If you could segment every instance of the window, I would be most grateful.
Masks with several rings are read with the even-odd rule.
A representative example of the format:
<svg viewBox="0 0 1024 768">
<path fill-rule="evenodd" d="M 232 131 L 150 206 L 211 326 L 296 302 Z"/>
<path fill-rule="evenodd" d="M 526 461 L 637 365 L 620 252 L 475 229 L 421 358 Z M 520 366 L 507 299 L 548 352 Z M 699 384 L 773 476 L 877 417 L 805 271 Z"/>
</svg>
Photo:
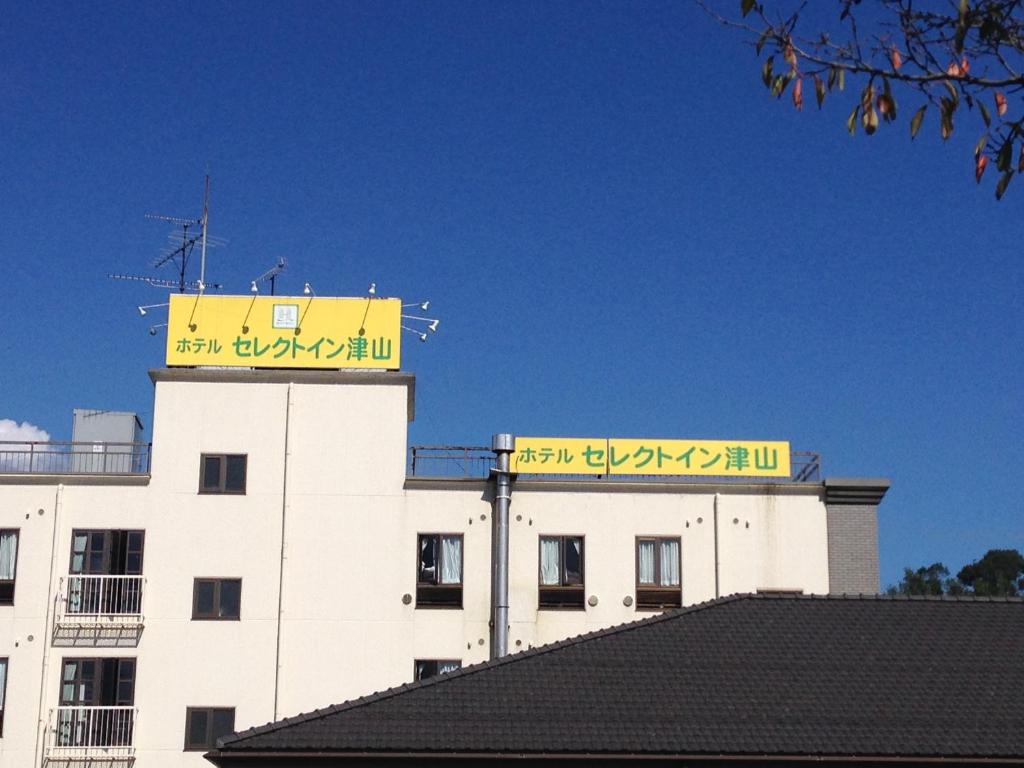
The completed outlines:
<svg viewBox="0 0 1024 768">
<path fill-rule="evenodd" d="M 133 742 L 134 720 L 134 689 L 136 664 L 134 658 L 63 658 L 60 700 L 55 727 L 56 745 L 62 747 L 89 747 L 130 746 Z"/>
<path fill-rule="evenodd" d="M 240 601 L 241 579 L 217 579 L 195 578 L 194 584 L 192 620 L 236 620 L 240 618 Z"/>
<path fill-rule="evenodd" d="M 215 747 L 217 739 L 230 734 L 234 732 L 235 708 L 187 707 L 186 712 L 185 739 L 184 751 L 204 751 Z"/>
<path fill-rule="evenodd" d="M 540 536 L 539 575 L 539 608 L 584 608 L 584 540 L 582 536 Z"/>
<path fill-rule="evenodd" d="M 73 529 L 72 536 L 66 611 L 71 614 L 141 614 L 142 588 L 142 573 L 145 533 L 141 530 L 109 530 Z"/>
<path fill-rule="evenodd" d="M 463 538 L 462 534 L 420 534 L 418 538 L 417 607 L 462 607 Z"/>
<path fill-rule="evenodd" d="M 461 660 L 416 660 L 414 664 L 414 673 L 416 682 L 421 680 L 461 669 Z"/>
<path fill-rule="evenodd" d="M 5 706 L 5 696 L 8 662 L 8 658 L 0 658 L 0 738 L 3 734 L 3 725 Z"/>
<path fill-rule="evenodd" d="M 641 609 L 661 609 L 681 606 L 680 539 L 659 537 L 636 537 L 636 569 L 637 583 L 636 608 Z"/>
<path fill-rule="evenodd" d="M 13 605 L 14 599 L 18 541 L 18 530 L 10 529 L 0 530 L 0 605 Z"/>
<path fill-rule="evenodd" d="M 205 494 L 246 494 L 246 485 L 247 454 L 202 454 L 201 460 L 199 492 Z"/>
</svg>

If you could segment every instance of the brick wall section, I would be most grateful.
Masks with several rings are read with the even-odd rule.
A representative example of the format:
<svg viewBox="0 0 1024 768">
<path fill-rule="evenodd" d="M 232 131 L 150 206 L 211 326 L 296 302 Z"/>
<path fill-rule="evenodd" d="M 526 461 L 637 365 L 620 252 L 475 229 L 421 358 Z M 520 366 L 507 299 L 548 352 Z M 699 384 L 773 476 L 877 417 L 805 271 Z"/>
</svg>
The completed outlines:
<svg viewBox="0 0 1024 768">
<path fill-rule="evenodd" d="M 877 530 L 877 505 L 847 504 L 826 504 L 829 577 L 829 591 L 833 594 L 875 594 L 879 592 L 878 535 Z"/>
</svg>

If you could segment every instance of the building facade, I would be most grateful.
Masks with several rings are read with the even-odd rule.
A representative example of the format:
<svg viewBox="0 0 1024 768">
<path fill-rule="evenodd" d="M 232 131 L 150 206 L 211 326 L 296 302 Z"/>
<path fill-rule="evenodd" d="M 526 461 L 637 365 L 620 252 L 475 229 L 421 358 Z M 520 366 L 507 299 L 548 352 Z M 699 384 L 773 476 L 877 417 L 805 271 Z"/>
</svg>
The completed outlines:
<svg viewBox="0 0 1024 768">
<path fill-rule="evenodd" d="M 889 484 L 877 479 L 818 479 L 809 472 L 782 482 L 638 477 L 515 477 L 501 494 L 490 451 L 422 451 L 413 469 L 407 461 L 407 427 L 414 414 L 414 376 L 401 372 L 168 368 L 151 371 L 155 394 L 151 456 L 146 445 L 0 446 L 0 765 L 72 765 L 77 761 L 152 768 L 199 766 L 217 736 L 488 659 L 499 637 L 510 653 L 737 592 L 878 592 L 876 509 Z M 508 529 L 496 531 L 494 517 L 508 495 Z M 504 628 L 491 626 L 495 616 L 507 616 Z M 503 577 L 508 600 L 493 587 Z M 500 555 L 507 536 L 507 572 Z M 461 460 L 478 463 L 459 473 Z"/>
</svg>

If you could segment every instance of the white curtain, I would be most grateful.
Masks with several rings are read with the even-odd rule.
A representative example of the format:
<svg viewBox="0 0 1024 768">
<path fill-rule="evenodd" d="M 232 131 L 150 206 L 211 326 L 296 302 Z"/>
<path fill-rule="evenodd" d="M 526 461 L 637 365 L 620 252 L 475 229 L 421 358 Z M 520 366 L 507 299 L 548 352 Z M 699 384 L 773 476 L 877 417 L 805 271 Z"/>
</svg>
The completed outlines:
<svg viewBox="0 0 1024 768">
<path fill-rule="evenodd" d="M 2 712 L 4 707 L 4 697 L 6 684 L 7 666 L 7 659 L 3 660 L 0 660 L 0 712 Z"/>
<path fill-rule="evenodd" d="M 678 586 L 680 583 L 680 554 L 678 541 L 671 540 L 669 541 L 662 541 L 660 547 L 660 566 L 661 586 Z"/>
<path fill-rule="evenodd" d="M 85 566 L 85 553 L 88 539 L 86 534 L 75 535 L 73 544 L 72 573 L 83 573 Z"/>
<path fill-rule="evenodd" d="M 0 579 L 13 579 L 15 574 L 15 567 L 17 551 L 17 533 L 13 531 L 0 533 Z"/>
<path fill-rule="evenodd" d="M 456 660 L 452 660 L 448 661 L 438 661 L 438 673 L 443 674 L 457 670 L 461 668 L 461 662 Z"/>
<path fill-rule="evenodd" d="M 559 549 L 560 541 L 557 539 L 541 539 L 541 581 L 542 585 L 560 585 L 560 553 Z"/>
<path fill-rule="evenodd" d="M 654 584 L 655 574 L 655 562 L 654 557 L 655 543 L 652 541 L 642 541 L 638 543 L 638 576 L 640 584 Z"/>
<path fill-rule="evenodd" d="M 442 537 L 441 570 L 440 584 L 460 584 L 462 580 L 462 539 L 458 537 Z"/>
</svg>

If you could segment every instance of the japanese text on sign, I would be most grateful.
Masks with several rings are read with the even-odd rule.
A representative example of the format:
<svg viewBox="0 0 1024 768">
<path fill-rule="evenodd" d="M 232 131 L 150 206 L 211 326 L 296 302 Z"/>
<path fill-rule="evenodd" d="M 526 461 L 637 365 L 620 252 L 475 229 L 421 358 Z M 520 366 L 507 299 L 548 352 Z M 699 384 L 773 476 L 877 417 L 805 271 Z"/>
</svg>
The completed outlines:
<svg viewBox="0 0 1024 768">
<path fill-rule="evenodd" d="M 283 368 L 363 368 L 400 369 L 400 299 L 365 298 L 224 296 L 171 295 L 170 300 L 166 362 L 168 366 L 225 366 Z"/>
<path fill-rule="evenodd" d="M 791 472 L 789 443 L 785 441 L 667 440 L 651 439 L 595 439 L 516 437 L 516 450 L 512 458 L 512 470 L 521 473 L 550 474 L 639 475 L 680 475 L 789 477 Z"/>
</svg>

